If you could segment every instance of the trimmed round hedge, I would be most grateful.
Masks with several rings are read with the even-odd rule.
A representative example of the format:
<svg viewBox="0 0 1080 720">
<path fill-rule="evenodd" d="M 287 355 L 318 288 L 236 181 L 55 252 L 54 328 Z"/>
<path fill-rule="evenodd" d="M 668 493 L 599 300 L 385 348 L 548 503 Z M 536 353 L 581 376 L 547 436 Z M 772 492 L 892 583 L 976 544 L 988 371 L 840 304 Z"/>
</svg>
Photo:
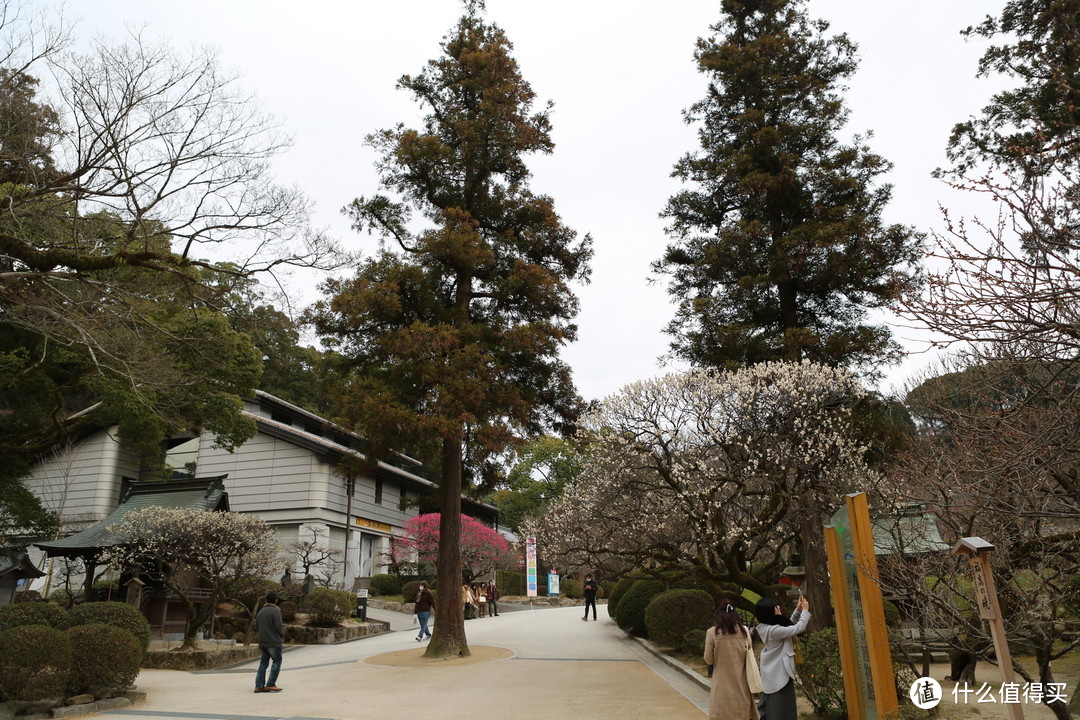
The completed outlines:
<svg viewBox="0 0 1080 720">
<path fill-rule="evenodd" d="M 89 624 L 70 627 L 67 632 L 72 642 L 71 671 L 68 687 L 75 694 L 90 692 L 100 697 L 104 690 L 122 689 L 130 686 L 135 680 L 139 673 L 143 652 L 138 639 L 125 629 L 111 625 L 101 624 Z"/>
<path fill-rule="evenodd" d="M 658 644 L 669 647 L 678 647 L 687 632 L 694 630 L 705 630 L 714 622 L 715 602 L 709 593 L 696 589 L 674 589 L 659 594 L 652 598 L 645 610 L 645 628 L 649 639 Z"/>
<path fill-rule="evenodd" d="M 378 574 L 371 577 L 370 582 L 371 589 L 376 591 L 380 595 L 396 595 L 402 593 L 402 584 L 399 576 L 391 574 Z"/>
<path fill-rule="evenodd" d="M 347 592 L 326 588 L 316 588 L 305 596 L 303 606 L 310 614 L 311 624 L 318 627 L 332 627 L 338 625 L 352 613 L 354 604 L 354 596 Z"/>
<path fill-rule="evenodd" d="M 616 619 L 618 626 L 625 631 L 641 637 L 646 637 L 645 612 L 648 605 L 655 596 L 665 591 L 666 587 L 665 582 L 658 580 L 640 580 L 635 582 L 619 601 Z"/>
<path fill-rule="evenodd" d="M 581 599 L 583 596 L 583 583 L 576 580 L 567 578 L 561 582 L 561 591 L 563 596 L 572 599 Z"/>
<path fill-rule="evenodd" d="M 421 581 L 409 581 L 401 589 L 401 593 L 403 597 L 403 602 L 408 603 L 412 603 L 416 600 L 420 587 Z"/>
<path fill-rule="evenodd" d="M 608 599 L 607 607 L 610 618 L 617 619 L 618 605 L 624 595 L 640 578 L 634 578 L 626 577 L 619 580 L 615 585 Z"/>
<path fill-rule="evenodd" d="M 44 625 L 23 625 L 0 632 L 0 692 L 7 701 L 30 701 L 61 696 L 65 690 L 71 670 L 72 652 L 72 643 L 67 633 Z"/>
<path fill-rule="evenodd" d="M 41 625 L 61 630 L 67 626 L 67 611 L 59 605 L 51 602 L 23 602 L 9 605 L 0 606 L 0 631 L 8 630 L 15 627 Z"/>
<path fill-rule="evenodd" d="M 67 627 L 92 624 L 104 624 L 120 628 L 132 634 L 139 643 L 142 653 L 146 651 L 150 643 L 151 633 L 148 621 L 137 608 L 122 602 L 107 601 L 86 603 L 74 607 L 68 613 Z"/>
</svg>

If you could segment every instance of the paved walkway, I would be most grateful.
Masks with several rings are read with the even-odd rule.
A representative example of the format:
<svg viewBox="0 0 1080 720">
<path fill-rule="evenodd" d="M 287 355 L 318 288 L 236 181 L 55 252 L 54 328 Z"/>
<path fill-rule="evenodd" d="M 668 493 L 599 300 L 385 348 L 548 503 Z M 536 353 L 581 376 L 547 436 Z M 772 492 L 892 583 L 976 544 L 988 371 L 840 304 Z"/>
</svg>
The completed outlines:
<svg viewBox="0 0 1080 720">
<path fill-rule="evenodd" d="M 665 665 L 629 638 L 608 618 L 582 623 L 580 606 L 504 612 L 499 617 L 471 620 L 465 625 L 470 645 L 508 648 L 514 654 L 507 659 L 469 665 L 422 667 L 386 667 L 363 662 L 367 657 L 413 648 L 422 653 L 422 645 L 415 642 L 411 616 L 372 609 L 369 618 L 390 620 L 392 632 L 334 646 L 304 646 L 286 649 L 278 684 L 285 689 L 282 693 L 253 694 L 256 662 L 217 671 L 191 672 L 143 670 L 136 684 L 148 693 L 146 702 L 129 709 L 98 714 L 97 719 L 120 720 L 204 719 L 209 720 L 349 720 L 363 718 L 443 720 L 501 717 L 526 720 L 587 717 L 626 720 L 702 720 L 708 692 Z"/>
</svg>

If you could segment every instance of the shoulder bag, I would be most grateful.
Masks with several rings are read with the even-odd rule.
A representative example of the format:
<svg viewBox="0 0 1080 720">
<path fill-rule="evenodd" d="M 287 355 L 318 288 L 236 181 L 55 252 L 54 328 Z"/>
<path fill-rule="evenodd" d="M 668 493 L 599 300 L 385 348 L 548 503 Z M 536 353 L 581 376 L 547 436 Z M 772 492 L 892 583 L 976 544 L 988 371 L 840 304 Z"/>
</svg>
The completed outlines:
<svg viewBox="0 0 1080 720">
<path fill-rule="evenodd" d="M 747 649 L 745 659 L 746 678 L 751 694 L 760 694 L 763 690 L 761 677 L 758 665 L 753 650 L 752 637 L 748 628 L 746 629 L 747 635 Z"/>
</svg>

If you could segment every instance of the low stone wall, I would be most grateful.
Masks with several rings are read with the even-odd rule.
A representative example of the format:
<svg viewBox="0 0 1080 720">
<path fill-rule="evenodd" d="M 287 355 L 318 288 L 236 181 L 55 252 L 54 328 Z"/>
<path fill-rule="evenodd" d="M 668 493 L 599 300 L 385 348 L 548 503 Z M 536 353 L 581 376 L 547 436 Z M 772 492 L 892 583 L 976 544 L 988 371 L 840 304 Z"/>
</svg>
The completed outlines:
<svg viewBox="0 0 1080 720">
<path fill-rule="evenodd" d="M 322 628 L 306 626 L 286 625 L 285 630 L 285 638 L 287 643 L 294 644 L 332 644 L 356 639 L 389 631 L 389 623 L 374 621 L 370 621 L 361 624 L 328 628 Z"/>
<path fill-rule="evenodd" d="M 204 647 L 194 651 L 163 650 L 151 649 L 144 656 L 142 668 L 181 670 L 186 671 L 211 669 L 240 663 L 259 658 L 260 652 L 257 646 L 228 645 L 215 647 Z M 373 621 L 354 625 L 323 628 L 295 625 L 285 625 L 285 643 L 294 645 L 315 644 L 333 644 L 390 631 L 389 623 Z"/>
<path fill-rule="evenodd" d="M 143 657 L 142 668 L 179 670 L 184 671 L 211 669 L 239 663 L 260 657 L 260 650 L 254 646 L 240 646 L 186 651 L 149 649 Z"/>
</svg>

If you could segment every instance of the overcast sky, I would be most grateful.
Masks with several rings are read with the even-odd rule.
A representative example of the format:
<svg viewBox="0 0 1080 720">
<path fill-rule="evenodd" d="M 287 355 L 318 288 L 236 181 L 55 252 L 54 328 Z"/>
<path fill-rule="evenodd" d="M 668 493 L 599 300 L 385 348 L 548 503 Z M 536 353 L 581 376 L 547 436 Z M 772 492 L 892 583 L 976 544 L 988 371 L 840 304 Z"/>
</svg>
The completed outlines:
<svg viewBox="0 0 1080 720">
<path fill-rule="evenodd" d="M 695 131 L 682 121 L 682 110 L 703 96 L 706 81 L 693 62 L 694 44 L 719 18 L 719 2 L 676 0 L 667 3 L 605 0 L 546 0 L 537 4 L 512 0 L 487 0 L 487 17 L 506 30 L 523 73 L 541 101 L 553 100 L 554 155 L 532 159 L 533 191 L 551 195 L 566 225 L 594 239 L 593 283 L 581 289 L 580 340 L 565 351 L 581 393 L 588 399 L 605 397 L 627 383 L 667 372 L 658 362 L 670 342 L 661 330 L 674 312 L 662 283 L 650 283 L 650 266 L 668 243 L 658 214 L 679 186 L 669 175 L 675 160 L 696 147 Z M 182 48 L 193 45 L 217 47 L 224 64 L 241 72 L 243 88 L 256 92 L 295 140 L 292 149 L 275 164 L 280 181 L 300 186 L 316 203 L 315 220 L 353 249 L 374 250 L 376 239 L 351 232 L 339 209 L 353 198 L 377 190 L 373 151 L 364 144 L 365 135 L 400 122 L 415 126 L 421 114 L 407 93 L 394 88 L 400 75 L 418 73 L 462 11 L 457 0 L 340 1 L 198 0 L 170 3 L 141 0 L 90 0 L 68 5 L 80 37 L 123 38 L 129 25 Z M 958 31 L 999 10 L 1001 2 L 918 0 L 892 4 L 854 0 L 809 0 L 810 15 L 828 20 L 834 32 L 846 32 L 860 47 L 861 64 L 847 94 L 851 133 L 873 130 L 872 148 L 893 163 L 894 198 L 885 218 L 927 231 L 941 227 L 939 203 L 963 214 L 985 212 L 929 175 L 945 162 L 944 148 L 952 125 L 980 111 L 995 86 L 973 76 L 985 44 L 965 41 Z M 887 375 L 885 389 L 902 382 L 927 361 L 917 332 L 897 325 L 895 334 L 915 355 Z M 293 278 L 292 295 L 305 304 L 318 298 L 313 278 Z"/>
</svg>

